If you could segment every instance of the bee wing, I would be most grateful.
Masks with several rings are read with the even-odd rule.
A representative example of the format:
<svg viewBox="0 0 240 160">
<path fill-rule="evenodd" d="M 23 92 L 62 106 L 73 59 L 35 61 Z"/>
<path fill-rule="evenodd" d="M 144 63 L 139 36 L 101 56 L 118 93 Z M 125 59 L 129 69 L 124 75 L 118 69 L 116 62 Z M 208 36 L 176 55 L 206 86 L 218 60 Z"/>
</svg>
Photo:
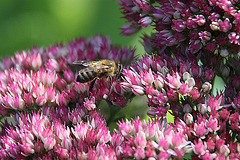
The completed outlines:
<svg viewBox="0 0 240 160">
<path fill-rule="evenodd" d="M 82 60 L 80 61 L 75 61 L 71 64 L 76 65 L 78 65 L 86 67 L 88 67 L 96 65 L 100 62 L 98 61 L 90 61 Z"/>
<path fill-rule="evenodd" d="M 96 72 L 97 71 L 96 68 L 92 67 L 88 67 L 86 68 L 81 69 L 80 68 L 79 73 L 86 72 Z"/>
<path fill-rule="evenodd" d="M 100 69 L 109 69 L 110 67 L 111 66 L 103 65 L 98 65 L 95 67 L 99 70 Z"/>
<path fill-rule="evenodd" d="M 90 66 L 79 70 L 79 74 L 81 72 L 95 72 L 102 69 L 107 69 L 111 67 L 107 66 L 101 65 L 96 66 L 92 65 Z"/>
</svg>

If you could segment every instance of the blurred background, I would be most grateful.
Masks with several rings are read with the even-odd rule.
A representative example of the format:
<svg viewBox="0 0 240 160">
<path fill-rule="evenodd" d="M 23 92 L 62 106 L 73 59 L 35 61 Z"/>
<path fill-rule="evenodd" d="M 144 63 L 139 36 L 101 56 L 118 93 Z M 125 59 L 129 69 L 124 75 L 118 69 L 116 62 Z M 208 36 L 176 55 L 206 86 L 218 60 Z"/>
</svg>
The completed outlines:
<svg viewBox="0 0 240 160">
<path fill-rule="evenodd" d="M 115 44 L 139 47 L 141 51 L 139 40 L 139 36 L 135 35 L 130 37 L 125 37 L 120 34 L 120 26 L 125 24 L 119 9 L 120 7 L 115 0 L 88 0 L 90 1 L 82 0 L 43 0 L 39 1 L 27 0 L 0 0 L 0 51 L 1 57 L 7 55 L 13 55 L 15 51 L 28 49 L 35 45 L 39 46 L 47 46 L 53 43 L 70 41 L 74 38 L 82 36 L 85 37 L 89 37 L 95 34 L 101 34 L 109 36 L 113 43 Z"/>
</svg>

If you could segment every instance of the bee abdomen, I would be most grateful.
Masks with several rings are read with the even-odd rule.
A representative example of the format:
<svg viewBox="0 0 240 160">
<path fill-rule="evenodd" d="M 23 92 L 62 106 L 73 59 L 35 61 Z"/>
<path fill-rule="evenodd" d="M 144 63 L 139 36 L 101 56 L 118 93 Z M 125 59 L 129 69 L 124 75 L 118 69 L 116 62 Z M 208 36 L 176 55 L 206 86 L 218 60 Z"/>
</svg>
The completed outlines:
<svg viewBox="0 0 240 160">
<path fill-rule="evenodd" d="M 92 80 L 97 76 L 96 72 L 92 71 L 84 71 L 82 72 L 80 71 L 77 77 L 77 82 L 84 83 Z"/>
</svg>

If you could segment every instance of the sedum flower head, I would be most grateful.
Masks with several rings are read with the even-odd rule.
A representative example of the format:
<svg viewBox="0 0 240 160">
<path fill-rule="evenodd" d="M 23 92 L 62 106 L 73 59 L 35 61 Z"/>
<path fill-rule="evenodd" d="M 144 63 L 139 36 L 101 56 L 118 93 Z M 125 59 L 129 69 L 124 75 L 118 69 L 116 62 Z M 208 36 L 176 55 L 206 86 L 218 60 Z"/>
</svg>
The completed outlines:
<svg viewBox="0 0 240 160">
<path fill-rule="evenodd" d="M 187 136 L 186 140 L 190 140 L 191 146 L 182 150 L 178 148 L 173 150 L 167 143 L 167 137 L 163 138 L 160 143 L 162 148 L 165 150 L 159 154 L 159 157 L 168 157 L 171 155 L 181 159 L 186 153 L 185 151 L 193 152 L 195 156 L 201 159 L 222 157 L 226 158 L 235 157 L 239 158 L 238 151 L 229 151 L 234 148 L 228 147 L 233 143 L 231 139 L 237 140 L 234 145 L 239 145 L 238 139 L 239 121 L 239 113 L 235 109 L 237 109 L 239 96 L 233 94 L 234 99 L 227 96 L 228 92 L 227 90 L 215 96 L 211 96 L 212 85 L 211 84 L 215 75 L 214 71 L 197 64 L 197 60 L 192 57 L 187 59 L 176 57 L 174 55 L 172 60 L 166 55 L 153 55 L 152 57 L 144 55 L 138 62 L 123 71 L 124 79 L 122 83 L 123 90 L 127 93 L 131 93 L 137 96 L 146 96 L 148 99 L 148 105 L 150 108 L 148 115 L 153 118 L 165 118 L 169 109 L 171 109 L 171 114 L 175 116 L 174 121 L 173 128 L 185 134 L 175 135 L 171 139 L 173 144 L 184 143 L 180 140 L 185 136 Z M 126 138 L 126 133 L 132 132 L 132 126 L 127 120 L 126 123 L 120 123 L 120 126 L 128 125 L 128 131 L 123 130 L 119 126 L 119 130 Z M 215 148 L 219 139 L 225 139 L 222 143 L 223 147 Z M 145 79 L 147 79 L 153 77 L 152 83 L 146 83 Z M 143 79 L 142 73 L 145 75 Z"/>
<path fill-rule="evenodd" d="M 154 53 L 157 54 L 165 54 L 179 56 L 179 54 L 184 55 L 187 59 L 189 55 L 195 55 L 199 61 L 200 60 L 202 64 L 208 68 L 216 71 L 215 74 L 222 77 L 227 85 L 234 87 L 239 91 L 239 62 L 240 28 L 240 13 L 238 1 L 206 0 L 195 0 L 191 1 L 167 0 L 161 1 L 157 0 L 149 1 L 139 1 L 129 0 L 126 2 L 123 0 L 118 0 L 125 18 L 128 22 L 128 28 L 122 28 L 124 36 L 125 35 L 133 34 L 143 28 L 149 26 L 154 27 L 151 35 L 145 35 L 142 37 L 145 50 L 150 54 Z M 133 32 L 126 32 L 130 30 Z M 142 19 L 148 19 L 145 21 Z"/>
<path fill-rule="evenodd" d="M 36 157 L 41 158 L 48 157 L 51 159 L 55 157 L 66 159 L 80 159 L 93 156 L 93 151 L 95 155 L 108 156 L 112 156 L 116 158 L 113 148 L 107 143 L 111 141 L 111 136 L 110 132 L 106 126 L 106 122 L 97 112 L 90 114 L 93 116 L 88 116 L 87 120 L 83 122 L 83 116 L 80 121 L 76 123 L 69 118 L 68 121 L 68 125 L 66 125 L 66 121 L 62 119 L 60 114 L 48 114 L 41 112 L 37 113 L 29 114 L 16 114 L 14 118 L 15 126 L 11 125 L 6 129 L 6 133 L 1 135 L 1 154 L 1 159 L 19 158 L 24 159 L 32 158 Z M 102 150 L 108 148 L 107 152 L 103 154 Z M 68 110 L 66 114 L 72 114 Z M 79 115 L 81 118 L 80 111 L 78 117 Z"/>
<path fill-rule="evenodd" d="M 90 60 L 109 58 L 107 59 L 119 60 L 124 64 L 130 63 L 133 58 L 134 51 L 126 48 L 120 48 L 112 45 L 110 41 L 107 37 L 97 35 L 89 39 L 80 38 L 64 45 L 60 44 L 52 45 L 46 48 L 37 48 L 35 47 L 30 50 L 16 52 L 14 56 L 5 58 L 2 63 L 0 72 L 1 76 L 0 81 L 0 86 L 1 102 L 0 109 L 1 115 L 7 115 L 12 112 L 20 110 L 31 110 L 38 109 L 46 105 L 59 106 L 68 106 L 70 102 L 78 102 L 90 110 L 95 109 L 95 103 L 102 99 L 104 95 L 109 95 L 111 91 L 110 90 L 111 82 L 99 79 L 96 83 L 92 90 L 91 97 L 93 98 L 88 99 L 90 82 L 88 83 L 79 83 L 75 81 L 77 73 L 73 68 L 72 63 L 73 61 L 82 60 Z M 121 97 L 118 92 L 112 95 L 110 102 L 115 100 L 116 96 Z M 114 102 L 118 105 L 123 105 L 127 102 L 123 100 L 124 102 L 120 101 Z"/>
<path fill-rule="evenodd" d="M 113 144 L 118 144 L 118 146 L 114 146 L 118 151 L 118 156 L 125 158 L 147 159 L 152 158 L 158 158 L 162 156 L 167 153 L 166 158 L 182 158 L 185 153 L 189 152 L 190 143 L 184 133 L 180 131 L 180 132 L 167 126 L 166 121 L 161 120 L 157 119 L 153 120 L 145 121 L 142 123 L 139 117 L 137 117 L 131 121 L 126 121 L 119 122 L 118 127 L 119 125 L 119 130 L 115 130 L 114 136 L 119 137 L 123 137 L 115 140 L 120 141 Z"/>
<path fill-rule="evenodd" d="M 90 38 L 79 38 L 65 44 L 57 44 L 44 48 L 33 47 L 32 49 L 18 52 L 13 56 L 4 58 L 1 63 L 0 78 L 0 117 L 1 121 L 0 142 L 0 159 L 140 159 L 185 159 L 190 157 L 194 159 L 240 159 L 239 153 L 240 129 L 240 109 L 239 42 L 239 5 L 237 1 L 206 0 L 183 1 L 169 0 L 160 1 L 134 0 L 119 0 L 124 17 L 130 23 L 122 27 L 124 35 L 132 35 L 142 28 L 153 26 L 154 32 L 150 35 L 143 35 L 143 44 L 147 53 L 138 59 L 134 59 L 134 49 L 123 48 L 113 45 L 107 37 L 97 35 Z M 123 65 L 123 69 L 119 77 L 97 78 L 95 82 L 80 83 L 76 81 L 78 68 L 72 62 L 81 60 L 94 61 L 100 59 L 107 59 L 118 60 Z M 123 118 L 116 120 L 115 113 L 127 105 L 134 96 L 146 97 L 149 109 L 147 115 L 151 118 L 142 121 L 140 116 L 129 119 Z M 221 77 L 225 83 L 225 90 L 219 91 L 214 95 L 213 90 L 216 75 Z M 101 107 L 108 104 L 110 108 L 110 116 L 105 115 Z M 174 123 L 168 123 L 166 118 L 168 113 L 174 116 Z M 117 127 L 112 130 L 107 128 L 116 122 Z"/>
<path fill-rule="evenodd" d="M 197 65 L 195 60 L 185 60 L 180 58 L 177 60 L 170 62 L 168 55 L 157 56 L 159 55 L 153 55 L 151 59 L 146 55 L 135 64 L 128 69 L 125 69 L 123 73 L 125 81 L 121 82 L 123 90 L 126 92 L 131 92 L 138 96 L 146 95 L 148 99 L 148 104 L 151 109 L 148 113 L 153 117 L 160 117 L 165 116 L 166 112 L 169 108 L 173 110 L 173 115 L 178 116 L 183 115 L 183 113 L 185 102 L 184 99 L 188 98 L 192 100 L 197 102 L 204 98 L 204 97 L 211 89 L 211 84 L 214 76 L 215 76 L 214 72 L 210 72 L 202 67 Z M 175 101 L 183 101 L 184 103 L 181 105 L 177 105 Z M 205 72 L 209 72 L 209 75 L 205 76 Z M 184 63 L 184 66 L 179 64 Z"/>
</svg>

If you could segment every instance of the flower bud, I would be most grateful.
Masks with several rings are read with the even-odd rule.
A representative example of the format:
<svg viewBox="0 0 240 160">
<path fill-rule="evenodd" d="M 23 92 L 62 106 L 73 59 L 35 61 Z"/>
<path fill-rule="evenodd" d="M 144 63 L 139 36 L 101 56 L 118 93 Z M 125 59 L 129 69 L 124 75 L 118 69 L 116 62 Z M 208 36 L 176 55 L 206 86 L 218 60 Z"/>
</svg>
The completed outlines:
<svg viewBox="0 0 240 160">
<path fill-rule="evenodd" d="M 193 121 L 193 116 L 189 113 L 185 113 L 184 117 L 184 121 L 185 121 L 187 125 L 191 125 Z"/>
<path fill-rule="evenodd" d="M 138 7 L 142 9 L 143 13 L 148 13 L 151 9 L 151 5 L 145 0 L 133 0 L 133 3 Z"/>
<path fill-rule="evenodd" d="M 125 35 L 131 35 L 135 33 L 140 29 L 136 27 L 138 26 L 136 26 L 131 24 L 126 24 L 128 25 L 125 25 L 121 27 L 122 31 L 122 34 Z"/>
<path fill-rule="evenodd" d="M 190 74 L 187 72 L 188 70 L 188 65 L 185 63 L 180 62 L 180 72 L 184 74 L 188 74 L 186 73 Z M 184 81 L 187 79 L 183 78 Z M 191 76 L 192 75 L 190 75 L 190 76 Z"/>
<path fill-rule="evenodd" d="M 151 18 L 147 16 L 148 17 L 145 17 L 139 20 L 138 23 L 141 23 L 139 24 L 143 27 L 149 27 L 151 25 L 152 21 L 152 19 Z"/>
<path fill-rule="evenodd" d="M 194 78 L 190 78 L 186 81 L 186 85 L 187 83 L 189 87 L 191 87 L 195 86 L 195 82 Z"/>
<path fill-rule="evenodd" d="M 225 66 L 221 65 L 220 68 L 220 72 L 221 72 L 223 77 L 228 77 L 230 73 L 230 68 L 229 67 L 224 65 Z"/>
<path fill-rule="evenodd" d="M 206 152 L 207 147 L 206 142 L 202 142 L 202 141 L 200 138 L 199 140 L 194 142 L 194 144 L 192 144 L 192 146 L 193 150 L 196 155 L 204 155 Z"/>
<path fill-rule="evenodd" d="M 127 82 L 122 82 L 120 83 L 123 90 L 127 92 L 131 90 L 131 84 Z"/>
<path fill-rule="evenodd" d="M 199 98 L 200 96 L 200 94 L 197 88 L 193 88 L 190 92 L 190 95 L 191 99 L 195 100 Z"/>
<path fill-rule="evenodd" d="M 208 69 L 204 72 L 205 80 L 210 81 L 214 79 L 215 75 L 214 76 L 214 71 L 212 69 Z"/>
<path fill-rule="evenodd" d="M 170 88 L 171 89 L 167 90 L 167 95 L 169 100 L 173 100 L 173 101 L 178 99 L 178 93 L 174 90 Z"/>
<path fill-rule="evenodd" d="M 162 89 L 164 85 L 164 81 L 162 77 L 160 76 L 159 75 L 156 79 L 155 77 L 154 84 L 156 88 L 157 89 Z"/>
<path fill-rule="evenodd" d="M 212 89 L 212 85 L 208 82 L 205 82 L 202 86 L 203 92 L 207 92 L 211 90 Z"/>
<path fill-rule="evenodd" d="M 150 84 L 152 84 L 154 80 L 154 77 L 152 72 L 150 68 L 149 71 L 142 72 L 140 73 L 141 81 L 143 85 Z"/>
<path fill-rule="evenodd" d="M 114 82 L 113 84 L 113 88 L 115 92 L 119 94 L 123 94 L 123 90 L 121 84 L 119 83 Z"/>
<path fill-rule="evenodd" d="M 188 80 L 191 76 L 188 72 L 184 72 L 183 75 L 183 79 L 184 81 Z"/>
<path fill-rule="evenodd" d="M 190 71 L 194 78 L 195 77 L 199 77 L 201 74 L 201 68 L 197 65 L 191 65 L 190 70 Z"/>
<path fill-rule="evenodd" d="M 132 87 L 132 91 L 136 96 L 140 96 L 144 95 L 144 88 L 140 86 L 137 85 L 133 85 Z"/>
<path fill-rule="evenodd" d="M 230 54 L 229 53 L 227 49 L 221 49 L 220 54 L 222 57 L 226 57 Z"/>
<path fill-rule="evenodd" d="M 59 63 L 54 59 L 49 59 L 45 65 L 47 70 L 54 71 L 59 71 Z"/>
<path fill-rule="evenodd" d="M 187 84 L 182 84 L 179 89 L 179 93 L 185 96 L 189 91 L 189 88 Z"/>
<path fill-rule="evenodd" d="M 201 103 L 197 105 L 197 107 L 198 111 L 202 114 L 205 114 L 207 111 L 207 106 L 205 104 L 201 104 Z"/>
<path fill-rule="evenodd" d="M 214 31 L 221 29 L 220 28 L 219 23 L 215 21 L 214 21 L 210 24 L 210 28 Z"/>
<path fill-rule="evenodd" d="M 193 20 L 200 26 L 201 26 L 205 24 L 206 22 L 206 20 L 204 16 L 202 15 L 195 15 L 196 18 Z"/>
<path fill-rule="evenodd" d="M 94 110 L 96 108 L 95 99 L 94 97 L 89 100 L 88 98 L 85 98 L 85 102 L 83 103 L 84 107 L 88 109 L 90 112 L 90 110 Z"/>
<path fill-rule="evenodd" d="M 220 30 L 226 33 L 227 32 L 232 28 L 232 25 L 229 19 L 230 18 L 226 18 L 224 21 L 220 20 L 219 22 L 220 28 Z"/>
<path fill-rule="evenodd" d="M 209 41 L 211 38 L 211 33 L 207 31 L 200 31 L 198 34 L 200 39 L 203 41 Z"/>
<path fill-rule="evenodd" d="M 192 112 L 192 108 L 189 104 L 185 104 L 183 107 L 183 112 L 186 113 L 191 113 Z"/>
<path fill-rule="evenodd" d="M 74 79 L 74 73 L 69 69 L 68 69 L 63 72 L 64 80 L 65 80 L 69 83 L 71 83 Z"/>
</svg>

